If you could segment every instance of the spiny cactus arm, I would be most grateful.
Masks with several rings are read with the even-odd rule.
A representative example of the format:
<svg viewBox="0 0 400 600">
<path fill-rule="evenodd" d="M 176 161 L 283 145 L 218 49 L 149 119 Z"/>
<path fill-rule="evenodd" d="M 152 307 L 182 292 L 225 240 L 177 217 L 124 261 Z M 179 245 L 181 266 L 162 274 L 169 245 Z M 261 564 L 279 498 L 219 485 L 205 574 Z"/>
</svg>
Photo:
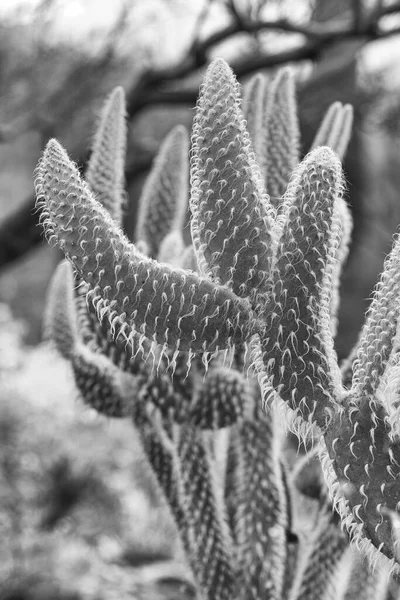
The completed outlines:
<svg viewBox="0 0 400 600">
<path fill-rule="evenodd" d="M 263 113 L 265 101 L 266 89 L 268 82 L 267 78 L 264 74 L 258 73 L 251 78 L 245 85 L 243 91 L 243 114 L 246 121 L 247 130 L 249 133 L 253 148 L 256 155 L 258 157 L 262 143 L 262 131 Z"/>
<path fill-rule="evenodd" d="M 124 174 L 127 132 L 125 114 L 125 94 L 122 87 L 116 87 L 110 95 L 105 104 L 101 115 L 99 125 L 95 136 L 90 159 L 86 171 L 85 178 L 96 198 L 110 213 L 117 223 L 121 225 L 124 197 Z"/>
<path fill-rule="evenodd" d="M 388 511 L 397 511 L 400 500 L 400 492 L 398 484 L 400 473 L 400 449 L 398 444 L 391 444 L 383 410 L 372 412 L 367 416 L 361 413 L 357 404 L 351 401 L 351 394 L 345 411 L 330 426 L 324 437 L 326 448 L 322 453 L 321 460 L 330 495 L 351 540 L 367 558 L 372 567 L 378 566 L 387 572 L 395 572 L 399 577 L 400 567 L 396 559 L 397 543 L 393 533 L 393 527 Z"/>
<path fill-rule="evenodd" d="M 376 287 L 371 305 L 368 310 L 364 326 L 359 341 L 357 358 L 354 364 L 353 377 L 352 395 L 368 402 L 374 397 L 378 388 L 383 382 L 384 373 L 389 368 L 395 368 L 397 361 L 397 355 L 399 351 L 399 336 L 398 332 L 400 312 L 400 237 L 397 236 L 392 249 L 384 264 L 380 280 Z"/>
<path fill-rule="evenodd" d="M 234 577 L 231 552 L 232 542 L 224 518 L 223 510 L 214 479 L 209 453 L 203 440 L 202 433 L 194 427 L 184 427 L 181 432 L 181 437 L 178 448 L 181 489 L 184 496 L 183 504 L 187 521 L 192 530 L 194 545 L 191 551 L 194 560 L 191 561 L 193 571 L 196 567 L 200 590 L 206 599 L 232 599 L 234 595 Z"/>
<path fill-rule="evenodd" d="M 266 101 L 263 129 L 263 145 L 261 149 L 260 160 L 261 171 L 266 183 L 266 188 L 272 203 L 276 206 L 281 202 L 293 171 L 299 162 L 300 158 L 299 152 L 300 146 L 300 133 L 297 114 L 297 107 L 295 95 L 295 82 L 293 73 L 288 67 L 279 71 L 268 90 Z"/>
<path fill-rule="evenodd" d="M 74 288 L 75 284 L 72 266 L 67 260 L 63 260 L 58 265 L 52 277 L 47 294 L 46 305 L 44 316 L 43 331 L 44 338 L 53 341 L 57 349 L 64 358 L 70 359 L 80 338 L 78 323 L 78 314 L 76 309 Z"/>
<path fill-rule="evenodd" d="M 245 408 L 246 398 L 250 391 L 247 381 L 241 373 L 227 367 L 220 366 L 209 371 L 206 376 L 204 381 L 198 390 L 194 398 L 190 408 L 190 420 L 193 425 L 201 429 L 219 429 L 231 426 L 243 417 Z"/>
<path fill-rule="evenodd" d="M 173 423 L 180 424 L 187 423 L 189 416 L 189 403 L 188 399 L 178 392 L 174 387 L 171 375 L 168 371 L 163 372 L 158 369 L 148 374 L 147 380 L 144 380 L 140 390 L 140 397 L 142 402 L 147 405 L 157 409 L 162 420 L 165 425 Z"/>
<path fill-rule="evenodd" d="M 352 553 L 351 570 L 349 578 L 348 587 L 344 596 L 344 600 L 357 600 L 361 598 L 364 600 L 385 600 L 389 597 L 388 595 L 390 584 L 388 580 L 387 573 L 383 570 L 378 568 L 372 569 L 366 557 L 361 554 L 357 550 L 353 548 Z"/>
<path fill-rule="evenodd" d="M 353 377 L 352 386 L 345 404 L 345 413 L 331 424 L 325 438 L 328 457 L 324 462 L 326 477 L 330 484 L 331 492 L 344 522 L 351 536 L 360 548 L 369 555 L 371 561 L 378 561 L 385 556 L 389 559 L 385 565 L 400 574 L 397 550 L 398 543 L 393 533 L 390 511 L 396 512 L 400 505 L 400 489 L 398 483 L 400 475 L 399 404 L 398 382 L 399 378 L 399 340 L 400 242 L 397 237 L 390 254 L 385 262 L 384 269 L 374 295 L 358 345 L 357 357 L 353 364 Z"/>
<path fill-rule="evenodd" d="M 247 416 L 238 426 L 236 440 L 236 483 L 234 495 L 235 508 L 235 534 L 238 569 L 240 576 L 240 598 L 255 599 L 265 597 L 275 600 L 279 600 L 282 596 L 287 563 L 287 550 L 288 506 L 280 460 L 281 446 L 281 438 L 276 417 L 272 412 L 262 412 L 259 398 L 256 392 L 246 408 Z"/>
<path fill-rule="evenodd" d="M 309 535 L 300 541 L 297 570 L 290 592 L 288 596 L 289 600 L 319 600 L 323 598 L 342 598 L 342 593 L 346 587 L 350 571 L 349 564 L 349 558 L 346 554 L 349 550 L 347 538 L 340 529 L 339 525 L 335 522 L 329 509 L 322 510 L 314 529 Z"/>
<path fill-rule="evenodd" d="M 134 400 L 137 393 L 137 383 L 133 377 L 122 372 L 105 357 L 92 351 L 83 344 L 79 344 L 70 358 L 76 385 L 84 403 L 98 412 L 107 416 L 119 418 L 131 415 L 134 411 Z"/>
<path fill-rule="evenodd" d="M 191 228 L 193 242 L 198 259 L 200 271 L 216 281 L 228 285 L 240 298 L 252 296 L 266 285 L 272 249 L 271 232 L 274 214 L 265 191 L 240 106 L 239 85 L 225 60 L 217 59 L 209 66 L 201 88 L 193 128 L 192 140 L 190 209 L 192 213 Z"/>
<path fill-rule="evenodd" d="M 162 143 L 154 164 L 144 186 L 139 203 L 139 210 L 135 236 L 135 241 L 144 241 L 149 249 L 149 257 L 157 257 L 161 242 L 172 229 L 181 229 L 184 224 L 184 219 L 187 207 L 189 174 L 189 140 L 186 128 L 179 124 L 171 130 Z"/>
<path fill-rule="evenodd" d="M 273 299 L 267 301 L 264 308 L 265 334 L 261 339 L 262 352 L 267 376 L 264 380 L 265 398 L 274 390 L 300 416 L 307 422 L 315 421 L 321 428 L 325 428 L 332 412 L 338 410 L 344 392 L 330 330 L 330 319 L 332 288 L 341 233 L 341 223 L 338 199 L 341 195 L 343 185 L 340 161 L 330 149 L 321 147 L 311 152 L 296 169 L 285 197 L 284 222 L 273 267 Z"/>
<path fill-rule="evenodd" d="M 337 330 L 338 320 L 337 315 L 340 302 L 340 296 L 339 292 L 342 270 L 347 258 L 351 239 L 351 235 L 353 223 L 350 209 L 343 198 L 339 198 L 338 203 L 341 222 L 341 227 L 340 240 L 337 252 L 336 269 L 335 267 L 332 277 L 332 294 L 330 314 L 331 318 L 331 327 L 332 337 L 335 337 Z"/>
<path fill-rule="evenodd" d="M 112 332 L 107 318 L 99 318 L 93 305 L 87 299 L 91 288 L 81 279 L 77 285 L 75 302 L 78 315 L 80 337 L 83 343 L 93 352 L 102 354 L 121 370 L 132 375 L 147 374 L 151 372 L 156 360 L 156 354 L 154 346 L 148 339 L 133 331 L 131 333 L 130 343 L 127 344 L 125 336 L 121 334 L 120 328 L 116 326 Z"/>
<path fill-rule="evenodd" d="M 160 262 L 167 263 L 173 266 L 185 268 L 182 264 L 183 257 L 185 252 L 185 245 L 181 230 L 175 229 L 167 234 L 161 242 L 157 259 Z"/>
<path fill-rule="evenodd" d="M 52 139 L 48 144 L 36 172 L 37 207 L 41 210 L 41 217 L 49 242 L 55 241 L 73 263 L 77 271 L 91 288 L 90 295 L 100 319 L 107 317 L 112 331 L 116 328 L 130 343 L 132 335 L 138 332 L 164 346 L 169 346 L 177 350 L 205 351 L 214 352 L 232 345 L 249 335 L 261 325 L 255 319 L 247 301 L 241 299 L 229 290 L 193 273 L 170 267 L 145 257 L 125 237 L 109 215 L 93 197 L 89 189 L 80 177 L 78 171 L 58 142 Z"/>
<path fill-rule="evenodd" d="M 331 105 L 326 113 L 313 141 L 311 149 L 321 146 L 327 146 L 336 152 L 342 161 L 346 153 L 348 144 L 350 140 L 353 123 L 353 109 L 351 105 L 347 104 L 343 106 L 341 102 L 336 102 Z"/>
</svg>

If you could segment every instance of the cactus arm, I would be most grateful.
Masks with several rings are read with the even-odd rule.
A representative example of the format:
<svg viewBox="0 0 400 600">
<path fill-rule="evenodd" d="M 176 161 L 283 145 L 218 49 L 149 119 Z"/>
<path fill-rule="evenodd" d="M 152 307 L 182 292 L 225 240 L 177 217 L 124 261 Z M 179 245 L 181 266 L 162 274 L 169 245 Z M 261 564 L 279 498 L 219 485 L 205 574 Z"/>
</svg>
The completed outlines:
<svg viewBox="0 0 400 600">
<path fill-rule="evenodd" d="M 387 600 L 390 583 L 384 570 L 378 568 L 372 569 L 366 557 L 353 548 L 351 551 L 352 555 L 351 569 L 348 588 L 344 596 L 344 600 L 357 600 L 361 598 L 364 600 Z"/>
<path fill-rule="evenodd" d="M 187 206 L 189 173 L 189 143 L 188 134 L 184 126 L 178 125 L 171 130 L 162 143 L 154 164 L 144 186 L 139 203 L 139 210 L 135 235 L 135 240 L 145 242 L 148 247 L 150 257 L 157 257 L 161 242 L 172 229 L 182 229 Z"/>
<path fill-rule="evenodd" d="M 343 106 L 340 102 L 335 102 L 329 107 L 315 136 L 311 149 L 321 146 L 327 146 L 337 153 L 341 161 L 344 157 L 350 140 L 353 123 L 353 110 L 352 106 L 348 104 Z"/>
<path fill-rule="evenodd" d="M 265 109 L 263 133 L 264 148 L 263 152 L 264 158 L 261 162 L 263 175 L 265 179 L 267 192 L 270 196 L 272 202 L 276 207 L 281 202 L 292 173 L 300 159 L 300 134 L 295 96 L 295 81 L 291 69 L 286 68 L 279 71 L 268 90 Z"/>
<path fill-rule="evenodd" d="M 194 122 L 192 141 L 190 209 L 192 213 L 191 227 L 193 243 L 198 257 L 200 272 L 205 273 L 215 281 L 227 285 L 240 297 L 248 297 L 266 284 L 272 247 L 271 232 L 274 213 L 265 192 L 240 106 L 239 86 L 229 66 L 221 59 L 217 59 L 209 66 L 201 89 Z"/>
<path fill-rule="evenodd" d="M 218 429 L 228 427 L 234 424 L 243 417 L 244 409 L 244 400 L 248 392 L 248 383 L 241 373 L 229 368 L 221 366 L 209 371 L 203 383 L 192 401 L 190 409 L 190 421 L 193 426 L 202 429 Z"/>
<path fill-rule="evenodd" d="M 369 553 L 373 559 L 377 559 L 378 551 L 390 559 L 389 566 L 395 569 L 396 547 L 389 511 L 397 511 L 400 504 L 400 490 L 398 484 L 400 476 L 400 447 L 398 417 L 399 395 L 398 391 L 400 350 L 398 328 L 400 307 L 399 303 L 400 281 L 400 241 L 398 237 L 385 263 L 381 278 L 376 288 L 358 344 L 357 357 L 353 364 L 353 381 L 345 406 L 346 413 L 332 423 L 325 437 L 325 441 L 329 457 L 326 461 L 326 474 L 343 519 L 356 542 Z"/>
<path fill-rule="evenodd" d="M 287 516 L 286 495 L 279 457 L 280 450 L 276 430 L 277 423 L 272 413 L 259 412 L 257 418 L 248 418 L 239 424 L 236 449 L 237 453 L 236 486 L 234 503 L 236 503 L 236 533 L 238 562 L 240 573 L 239 580 L 243 586 L 242 598 L 258 600 L 261 596 L 273 600 L 279 600 L 282 596 L 287 560 L 287 545 L 286 534 L 288 525 Z"/>
<path fill-rule="evenodd" d="M 142 255 L 125 237 L 105 210 L 95 201 L 86 185 L 81 179 L 77 170 L 60 145 L 52 140 L 48 144 L 36 173 L 36 187 L 39 206 L 42 210 L 42 221 L 49 240 L 57 242 L 91 289 L 91 298 L 100 319 L 107 315 L 112 331 L 117 325 L 129 342 L 133 329 L 162 345 L 168 345 L 178 350 L 206 351 L 213 352 L 230 346 L 259 327 L 259 323 L 255 320 L 247 302 L 239 298 L 229 290 L 195 274 L 161 264 Z"/>
<path fill-rule="evenodd" d="M 357 358 L 354 364 L 352 394 L 368 402 L 374 397 L 391 356 L 393 361 L 398 351 L 397 332 L 400 314 L 400 240 L 398 236 L 395 241 L 391 252 L 385 262 L 383 271 L 379 282 L 374 293 L 373 300 L 369 308 L 359 341 L 357 354 Z"/>
<path fill-rule="evenodd" d="M 76 385 L 84 403 L 100 413 L 111 417 L 118 418 L 130 416 L 133 410 L 134 399 L 137 394 L 137 385 L 135 379 L 127 374 L 123 373 L 105 357 L 91 351 L 81 343 L 70 358 Z"/>
<path fill-rule="evenodd" d="M 112 216 L 119 225 L 122 221 L 122 213 L 125 194 L 124 189 L 124 173 L 126 146 L 125 94 L 122 87 L 117 87 L 112 92 L 106 102 L 101 115 L 99 125 L 95 136 L 91 155 L 86 172 L 85 178 L 96 198 Z"/>
<path fill-rule="evenodd" d="M 198 578 L 203 595 L 210 600 L 219 599 L 229 599 L 233 597 L 234 576 L 232 567 L 231 546 L 231 541 L 228 529 L 224 521 L 224 516 L 217 490 L 212 470 L 212 460 L 207 449 L 200 431 L 191 427 L 182 428 L 178 450 L 180 473 L 186 518 L 193 531 L 194 547 L 190 550 L 193 557 L 192 568 L 194 562 L 198 571 Z"/>
<path fill-rule="evenodd" d="M 262 146 L 262 136 L 263 132 L 262 125 L 266 91 L 268 81 L 265 75 L 258 73 L 251 78 L 244 87 L 243 92 L 243 114 L 246 121 L 246 127 L 251 139 L 253 148 L 257 158 L 258 158 L 260 150 Z"/>
<path fill-rule="evenodd" d="M 299 561 L 297 573 L 288 597 L 289 600 L 319 600 L 323 598 L 336 598 L 340 587 L 344 587 L 349 576 L 348 558 L 345 553 L 349 551 L 347 538 L 342 532 L 332 516 L 331 512 L 325 508 L 318 517 L 314 530 L 301 540 L 299 550 Z"/>
<path fill-rule="evenodd" d="M 331 331 L 333 339 L 336 335 L 338 323 L 338 312 L 340 301 L 340 295 L 339 291 L 340 285 L 340 280 L 343 267 L 347 259 L 351 237 L 352 227 L 353 226 L 352 217 L 348 206 L 343 198 L 338 198 L 338 203 L 341 225 L 340 239 L 336 259 L 332 276 L 332 292 L 330 313 L 331 321 Z"/>
<path fill-rule="evenodd" d="M 167 263 L 173 266 L 180 267 L 182 266 L 182 258 L 185 252 L 185 245 L 181 230 L 175 229 L 167 234 L 160 244 L 157 261 Z"/>
<path fill-rule="evenodd" d="M 69 359 L 72 355 L 77 344 L 80 338 L 78 326 L 79 326 L 78 313 L 76 308 L 74 288 L 75 284 L 73 270 L 71 265 L 67 260 L 63 260 L 58 265 L 52 277 L 47 294 L 46 305 L 44 316 L 43 333 L 45 338 L 53 341 L 57 349 L 64 358 Z"/>
<path fill-rule="evenodd" d="M 313 420 L 325 430 L 331 410 L 339 406 L 344 392 L 330 331 L 331 290 L 341 232 L 341 223 L 337 199 L 341 196 L 342 186 L 341 166 L 333 152 L 327 148 L 318 148 L 309 154 L 297 168 L 285 197 L 285 218 L 277 251 L 273 267 L 274 288 L 272 300 L 265 303 L 264 316 L 266 326 L 264 336 L 261 341 L 264 362 L 268 379 L 264 378 L 267 396 L 269 386 L 308 422 Z"/>
<path fill-rule="evenodd" d="M 334 130 L 341 121 L 343 109 L 343 106 L 341 102 L 338 101 L 331 104 L 328 108 L 322 120 L 316 133 L 313 141 L 311 146 L 311 150 L 312 150 L 320 146 L 328 145 L 328 142 L 331 136 L 332 130 Z"/>
</svg>

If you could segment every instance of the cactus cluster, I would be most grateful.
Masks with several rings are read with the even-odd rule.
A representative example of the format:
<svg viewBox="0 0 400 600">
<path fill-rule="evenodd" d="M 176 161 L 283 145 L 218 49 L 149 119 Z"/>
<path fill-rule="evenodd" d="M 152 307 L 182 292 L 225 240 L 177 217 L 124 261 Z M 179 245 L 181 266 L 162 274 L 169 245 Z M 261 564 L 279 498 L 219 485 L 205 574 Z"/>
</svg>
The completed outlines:
<svg viewBox="0 0 400 600">
<path fill-rule="evenodd" d="M 118 87 L 106 103 L 86 176 L 82 177 L 57 140 L 49 141 L 35 173 L 37 203 L 48 242 L 57 243 L 69 259 L 58 266 L 49 291 L 45 331 L 70 363 L 83 400 L 98 411 L 114 417 L 131 416 L 142 441 L 144 452 L 172 511 L 200 597 L 261 599 L 386 598 L 389 573 L 400 575 L 396 509 L 400 500 L 399 387 L 399 344 L 397 331 L 400 283 L 400 242 L 396 239 L 373 298 L 357 347 L 341 370 L 334 349 L 341 268 L 345 260 L 351 232 L 351 218 L 345 201 L 341 161 L 351 134 L 352 108 L 335 102 L 329 110 L 317 134 L 311 152 L 300 161 L 294 83 L 292 72 L 283 69 L 271 82 L 259 74 L 248 83 L 243 93 L 228 65 L 218 58 L 208 68 L 200 93 L 193 126 L 189 164 L 187 131 L 179 125 L 165 139 L 143 192 L 134 243 L 122 232 L 125 132 L 123 91 Z M 318 484 L 317 500 L 307 499 L 313 528 L 301 528 L 298 508 L 307 500 L 299 484 L 307 469 L 305 463 L 289 468 L 285 463 L 285 431 L 282 420 L 306 441 L 313 437 L 328 487 Z M 185 247 L 182 231 L 189 194 L 192 246 Z M 338 527 L 335 514 L 339 515 L 345 534 Z"/>
</svg>

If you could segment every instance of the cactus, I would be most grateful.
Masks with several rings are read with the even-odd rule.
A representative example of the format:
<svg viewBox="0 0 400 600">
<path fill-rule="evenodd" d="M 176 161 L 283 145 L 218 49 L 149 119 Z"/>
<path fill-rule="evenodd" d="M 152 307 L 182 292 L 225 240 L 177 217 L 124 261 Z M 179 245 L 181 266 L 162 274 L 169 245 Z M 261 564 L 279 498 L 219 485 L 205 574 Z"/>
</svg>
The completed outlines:
<svg viewBox="0 0 400 600">
<path fill-rule="evenodd" d="M 278 157 L 263 179 L 255 144 L 251 141 L 241 107 L 240 88 L 227 64 L 219 58 L 210 65 L 201 88 L 192 134 L 190 203 L 193 246 L 182 251 L 183 180 L 186 168 L 182 153 L 172 173 L 164 149 L 148 183 L 136 237 L 141 249 L 129 241 L 111 215 L 99 202 L 56 140 L 49 142 L 34 176 L 38 203 L 47 239 L 59 245 L 84 283 L 87 302 L 106 340 L 119 341 L 126 349 L 127 362 L 117 365 L 109 354 L 109 342 L 73 358 L 86 339 L 77 339 L 76 325 L 71 325 L 68 346 L 59 350 L 89 380 L 94 377 L 100 388 L 77 382 L 87 403 L 111 416 L 131 415 L 157 480 L 170 505 L 200 594 L 205 598 L 289 599 L 357 597 L 351 578 L 364 571 L 372 588 L 384 594 L 383 571 L 400 574 L 392 521 L 400 500 L 398 424 L 398 351 L 399 240 L 387 260 L 358 345 L 351 379 L 347 365 L 341 373 L 333 346 L 341 265 L 345 260 L 352 224 L 345 201 L 342 168 L 337 154 L 327 146 L 316 147 L 297 165 L 298 140 L 292 79 L 287 70 L 277 76 L 266 94 L 272 147 L 264 156 Z M 330 497 L 349 537 L 358 549 L 349 548 L 321 494 L 312 533 L 302 531 L 295 517 L 295 505 L 302 502 L 292 471 L 285 465 L 280 417 L 306 441 L 310 433 L 319 439 L 318 450 Z M 351 110 L 334 105 L 317 135 L 343 155 L 348 141 Z M 52 288 L 49 304 L 54 306 L 50 330 L 57 339 L 66 324 L 57 302 L 63 298 L 58 277 Z M 255 118 L 266 83 L 257 78 L 248 94 L 245 110 Z M 222 458 L 219 453 L 220 429 L 228 431 Z M 371 564 L 379 563 L 375 575 L 359 556 L 359 549 Z M 295 549 L 289 538 L 298 531 L 301 544 Z M 271 200 L 266 190 L 279 189 Z M 166 229 L 160 215 L 168 214 Z M 251 97 L 258 103 L 251 112 Z"/>
</svg>

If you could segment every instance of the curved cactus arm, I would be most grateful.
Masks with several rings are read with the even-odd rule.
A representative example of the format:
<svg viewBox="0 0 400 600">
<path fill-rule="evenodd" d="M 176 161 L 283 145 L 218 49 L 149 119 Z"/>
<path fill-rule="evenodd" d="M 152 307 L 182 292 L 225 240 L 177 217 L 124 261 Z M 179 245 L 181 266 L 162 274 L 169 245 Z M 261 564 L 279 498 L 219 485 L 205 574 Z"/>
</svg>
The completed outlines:
<svg viewBox="0 0 400 600">
<path fill-rule="evenodd" d="M 350 552 L 347 538 L 340 529 L 339 525 L 335 523 L 330 510 L 325 509 L 321 511 L 314 530 L 300 541 L 297 571 L 290 591 L 288 595 L 288 600 L 319 600 L 323 598 L 342 598 L 341 592 L 345 591 L 350 572 L 348 552 Z"/>
<path fill-rule="evenodd" d="M 343 106 L 341 102 L 335 102 L 329 107 L 315 136 L 311 149 L 321 146 L 327 146 L 337 153 L 341 161 L 346 153 L 348 144 L 350 140 L 353 123 L 353 109 L 351 105 L 347 104 Z"/>
<path fill-rule="evenodd" d="M 192 140 L 190 209 L 192 213 L 191 227 L 193 243 L 198 257 L 200 272 L 207 274 L 215 281 L 227 285 L 240 297 L 251 297 L 266 285 L 272 249 L 271 232 L 274 214 L 265 191 L 240 106 L 239 86 L 230 68 L 224 60 L 218 58 L 209 66 L 201 88 L 193 128 Z"/>
<path fill-rule="evenodd" d="M 157 260 L 177 267 L 183 266 L 182 263 L 183 256 L 185 252 L 185 243 L 181 231 L 177 229 L 168 233 L 162 241 L 161 241 Z"/>
<path fill-rule="evenodd" d="M 172 229 L 182 229 L 187 208 L 189 173 L 189 140 L 186 128 L 179 124 L 171 130 L 162 143 L 153 166 L 144 186 L 139 203 L 135 240 L 147 243 L 150 257 L 157 257 L 161 242 Z"/>
<path fill-rule="evenodd" d="M 117 418 L 130 416 L 134 408 L 134 403 L 137 392 L 137 383 L 133 377 L 122 372 L 105 357 L 92 351 L 82 344 L 78 344 L 70 358 L 76 385 L 84 403 L 101 414 Z"/>
<path fill-rule="evenodd" d="M 227 526 L 224 520 L 224 515 L 218 494 L 212 471 L 212 460 L 204 442 L 200 431 L 191 427 L 186 427 L 181 429 L 181 438 L 178 445 L 179 468 L 180 472 L 181 488 L 184 499 L 183 504 L 187 522 L 192 529 L 192 538 L 195 544 L 191 550 L 192 560 L 192 569 L 197 569 L 197 577 L 200 589 L 203 593 L 204 597 L 210 600 L 219 599 L 231 599 L 234 595 L 234 575 L 232 563 L 231 549 L 232 543 Z"/>
<path fill-rule="evenodd" d="M 57 349 L 64 358 L 69 359 L 73 353 L 76 346 L 80 339 L 78 315 L 75 302 L 75 295 L 74 290 L 75 284 L 73 270 L 71 265 L 68 260 L 63 260 L 58 265 L 53 275 L 48 289 L 46 301 L 46 306 L 44 314 L 43 333 L 45 339 L 49 339 L 53 341 Z"/>
<path fill-rule="evenodd" d="M 266 101 L 263 130 L 263 147 L 261 151 L 260 165 L 266 184 L 266 188 L 273 204 L 277 206 L 281 202 L 293 171 L 299 162 L 300 158 L 300 133 L 297 114 L 297 107 L 295 95 L 295 82 L 293 73 L 288 67 L 279 71 L 269 87 Z"/>
<path fill-rule="evenodd" d="M 233 487 L 233 501 L 235 505 L 234 531 L 239 577 L 239 597 L 256 600 L 265 596 L 274 600 L 279 600 L 282 595 L 287 566 L 288 552 L 287 542 L 288 516 L 287 494 L 280 459 L 282 437 L 279 428 L 276 414 L 262 411 L 258 394 L 254 385 L 252 397 L 248 399 L 244 421 L 238 423 L 235 439 L 235 481 Z"/>
<path fill-rule="evenodd" d="M 258 157 L 262 143 L 262 131 L 263 114 L 265 102 L 266 90 L 268 83 L 267 77 L 263 74 L 257 72 L 245 85 L 243 89 L 243 103 L 242 108 L 244 117 L 246 121 L 246 125 L 256 157 Z"/>
<path fill-rule="evenodd" d="M 343 187 L 341 165 L 335 154 L 329 148 L 318 148 L 310 153 L 297 168 L 285 197 L 284 221 L 276 255 L 273 265 L 273 280 L 274 286 L 270 300 L 266 302 L 263 316 L 266 323 L 265 333 L 261 340 L 261 345 L 266 374 L 263 382 L 265 397 L 277 392 L 281 398 L 307 422 L 314 421 L 324 429 L 332 413 L 340 409 L 341 399 L 344 393 L 330 329 L 330 319 L 332 288 L 341 233 L 341 221 L 338 201 Z"/>
<path fill-rule="evenodd" d="M 400 237 L 398 236 L 389 255 L 385 261 L 384 266 L 380 280 L 376 287 L 372 302 L 367 312 L 365 323 L 359 340 L 357 358 L 354 363 L 352 395 L 368 404 L 374 397 L 378 388 L 382 383 L 382 378 L 389 365 L 391 370 L 396 366 L 399 349 L 398 333 L 400 312 Z"/>
<path fill-rule="evenodd" d="M 190 409 L 190 420 L 193 425 L 201 429 L 219 429 L 231 426 L 243 418 L 245 407 L 246 395 L 250 393 L 248 382 L 241 373 L 227 367 L 220 366 L 209 371 L 206 376 L 192 402 Z"/>
<path fill-rule="evenodd" d="M 90 296 L 100 319 L 107 317 L 113 332 L 117 326 L 119 332 L 128 342 L 138 332 L 164 346 L 169 346 L 177 350 L 205 351 L 214 352 L 232 345 L 249 335 L 260 327 L 247 302 L 239 298 L 229 290 L 193 273 L 170 267 L 145 257 L 125 237 L 109 215 L 93 197 L 87 185 L 82 181 L 76 168 L 58 142 L 52 140 L 48 144 L 36 172 L 37 205 L 42 211 L 41 219 L 50 242 L 55 241 L 73 263 L 78 272 L 90 287 Z"/>
<path fill-rule="evenodd" d="M 400 347 L 399 343 L 400 241 L 398 237 L 390 254 L 385 262 L 384 269 L 374 295 L 358 345 L 357 357 L 353 364 L 353 377 L 352 386 L 345 404 L 345 412 L 332 423 L 324 438 L 329 457 L 326 461 L 326 475 L 339 510 L 352 538 L 374 561 L 385 554 L 388 567 L 400 572 L 397 556 L 397 546 L 389 511 L 396 512 L 400 505 L 400 489 L 398 483 L 400 476 L 399 401 L 399 367 Z"/>
<path fill-rule="evenodd" d="M 125 113 L 125 94 L 122 87 L 116 87 L 110 95 L 105 104 L 101 115 L 99 125 L 95 136 L 90 159 L 86 171 L 85 178 L 96 198 L 120 225 L 122 221 L 122 214 L 125 194 L 124 189 L 124 174 L 127 131 Z"/>
<path fill-rule="evenodd" d="M 351 394 L 345 412 L 333 422 L 324 437 L 326 446 L 321 457 L 325 478 L 328 484 L 331 497 L 351 540 L 368 559 L 372 567 L 383 568 L 387 574 L 394 571 L 399 577 L 400 569 L 397 557 L 397 545 L 389 512 L 397 510 L 400 502 L 400 492 L 398 484 L 400 473 L 400 444 L 391 444 L 383 410 L 366 415 L 361 413 L 357 404 L 351 401 Z"/>
</svg>

